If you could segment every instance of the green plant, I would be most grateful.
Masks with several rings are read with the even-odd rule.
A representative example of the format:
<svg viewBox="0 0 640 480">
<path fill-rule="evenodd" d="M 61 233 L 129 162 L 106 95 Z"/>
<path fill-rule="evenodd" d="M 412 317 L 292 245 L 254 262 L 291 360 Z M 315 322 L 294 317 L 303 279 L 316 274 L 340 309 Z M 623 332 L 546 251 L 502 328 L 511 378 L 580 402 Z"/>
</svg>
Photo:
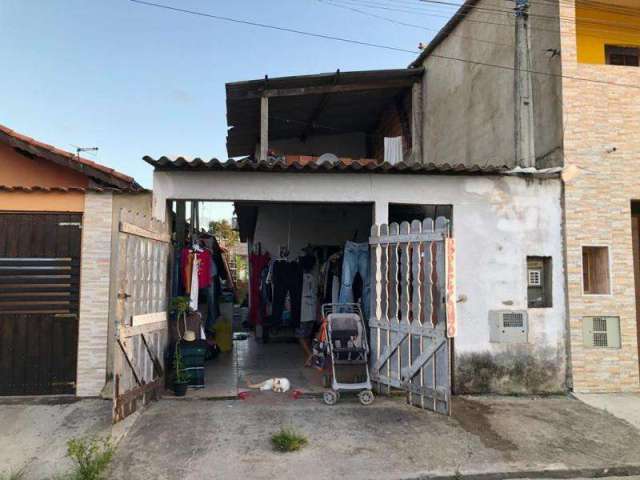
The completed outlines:
<svg viewBox="0 0 640 480">
<path fill-rule="evenodd" d="M 170 306 L 170 311 L 176 314 L 177 318 L 187 314 L 189 311 L 190 297 L 186 296 L 178 296 L 171 299 Z"/>
<path fill-rule="evenodd" d="M 299 450 L 309 442 L 306 437 L 296 432 L 290 428 L 283 428 L 277 433 L 271 436 L 271 440 L 274 450 L 281 452 L 290 452 Z"/>
<path fill-rule="evenodd" d="M 115 451 L 113 446 L 108 438 L 87 437 L 83 438 L 72 439 L 67 442 L 67 456 L 74 462 L 75 466 L 73 472 L 65 478 L 72 480 L 98 480 L 102 479 L 111 460 Z"/>
<path fill-rule="evenodd" d="M 184 363 L 182 357 L 181 351 L 179 346 L 180 342 L 177 342 L 176 345 L 174 355 L 175 379 L 175 383 L 184 383 L 188 382 L 189 378 L 184 369 Z"/>
</svg>

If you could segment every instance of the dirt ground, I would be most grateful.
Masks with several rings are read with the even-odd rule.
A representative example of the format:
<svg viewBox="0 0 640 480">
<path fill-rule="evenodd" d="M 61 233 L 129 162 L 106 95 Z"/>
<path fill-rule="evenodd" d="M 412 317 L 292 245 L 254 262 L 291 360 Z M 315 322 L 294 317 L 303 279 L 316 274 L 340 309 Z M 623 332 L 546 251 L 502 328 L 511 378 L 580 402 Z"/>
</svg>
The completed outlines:
<svg viewBox="0 0 640 480">
<path fill-rule="evenodd" d="M 270 393 L 255 394 L 247 400 L 221 401 L 184 401 L 165 399 L 152 406 L 142 414 L 118 448 L 111 474 L 111 479 L 251 479 L 294 478 L 407 479 L 430 475 L 536 471 L 551 469 L 582 469 L 640 465 L 640 434 L 634 427 L 608 413 L 567 397 L 538 398 L 456 397 L 451 418 L 407 406 L 402 399 L 378 398 L 373 406 L 363 407 L 354 400 L 343 398 L 337 406 L 329 407 L 314 399 L 294 399 L 287 395 Z M 269 437 L 283 426 L 292 427 L 307 436 L 310 444 L 299 452 L 284 454 L 273 452 Z"/>
</svg>

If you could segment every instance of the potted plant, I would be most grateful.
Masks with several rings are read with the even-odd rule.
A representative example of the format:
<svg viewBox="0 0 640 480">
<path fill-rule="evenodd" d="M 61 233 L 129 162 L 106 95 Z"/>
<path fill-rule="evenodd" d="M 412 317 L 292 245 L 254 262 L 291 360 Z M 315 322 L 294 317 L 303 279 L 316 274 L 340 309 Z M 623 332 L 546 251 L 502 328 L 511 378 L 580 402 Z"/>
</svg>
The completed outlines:
<svg viewBox="0 0 640 480">
<path fill-rule="evenodd" d="M 188 375 L 184 372 L 184 366 L 182 356 L 179 346 L 181 342 L 177 342 L 174 355 L 174 365 L 175 371 L 174 384 L 174 392 L 176 396 L 180 397 L 186 395 L 187 388 L 189 383 L 189 379 Z"/>
<path fill-rule="evenodd" d="M 186 296 L 176 296 L 171 301 L 170 308 L 171 312 L 176 315 L 176 329 L 178 334 L 178 338 L 181 338 L 179 323 L 181 319 L 183 323 L 184 330 L 186 330 L 186 318 L 188 313 L 190 309 L 190 297 Z"/>
</svg>

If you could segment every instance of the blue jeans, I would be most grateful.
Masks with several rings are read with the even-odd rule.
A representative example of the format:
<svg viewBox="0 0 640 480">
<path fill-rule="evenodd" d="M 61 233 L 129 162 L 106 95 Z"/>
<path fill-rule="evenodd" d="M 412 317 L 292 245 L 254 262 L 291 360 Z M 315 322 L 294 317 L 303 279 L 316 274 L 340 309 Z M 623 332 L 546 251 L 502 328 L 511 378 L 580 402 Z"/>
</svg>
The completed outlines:
<svg viewBox="0 0 640 480">
<path fill-rule="evenodd" d="M 354 301 L 353 294 L 353 283 L 356 273 L 360 273 L 363 283 L 362 304 L 366 322 L 368 319 L 369 312 L 370 282 L 370 271 L 369 248 L 368 243 L 358 243 L 347 241 L 345 245 L 342 272 L 342 283 L 340 288 L 339 303 L 351 303 Z"/>
</svg>

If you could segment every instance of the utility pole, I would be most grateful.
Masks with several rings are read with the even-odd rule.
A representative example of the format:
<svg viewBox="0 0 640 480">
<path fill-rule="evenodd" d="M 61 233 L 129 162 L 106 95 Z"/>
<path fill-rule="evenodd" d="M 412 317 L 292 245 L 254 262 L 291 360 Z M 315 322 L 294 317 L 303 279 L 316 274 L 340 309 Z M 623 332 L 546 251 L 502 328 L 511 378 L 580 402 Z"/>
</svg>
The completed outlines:
<svg viewBox="0 0 640 480">
<path fill-rule="evenodd" d="M 530 53 L 529 27 L 528 23 L 529 19 L 528 12 L 530 5 L 529 0 L 516 0 L 515 17 L 515 110 L 515 132 L 517 165 L 523 167 L 535 167 L 535 145 L 532 84 L 532 73 Z"/>
</svg>

